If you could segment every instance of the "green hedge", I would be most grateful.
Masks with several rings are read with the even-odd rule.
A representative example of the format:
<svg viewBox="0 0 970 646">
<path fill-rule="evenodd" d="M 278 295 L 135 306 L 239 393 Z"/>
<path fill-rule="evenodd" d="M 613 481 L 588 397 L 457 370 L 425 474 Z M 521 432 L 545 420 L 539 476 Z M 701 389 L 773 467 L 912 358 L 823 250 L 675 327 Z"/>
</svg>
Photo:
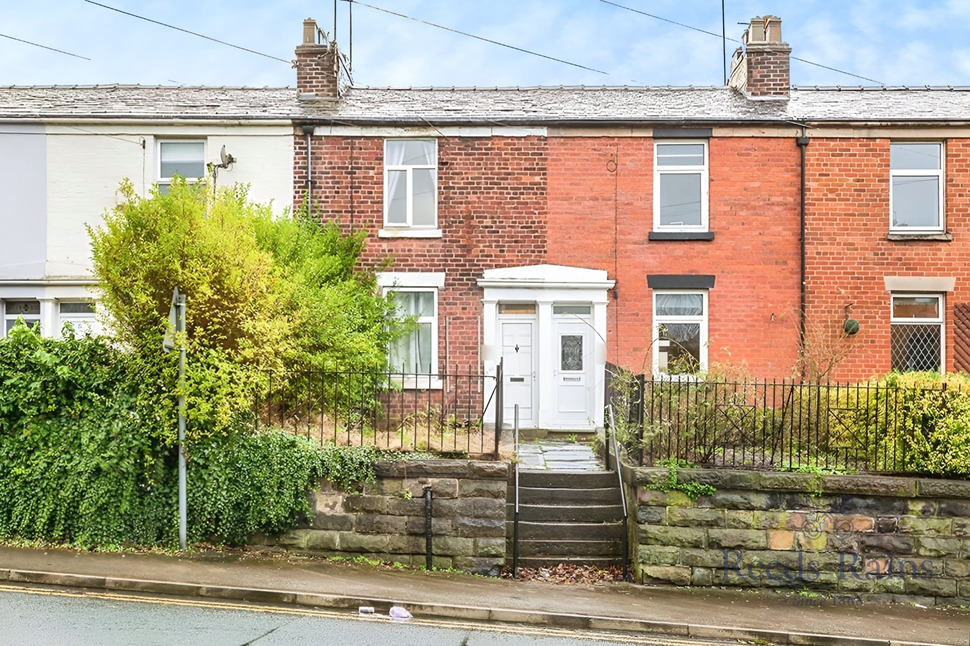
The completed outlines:
<svg viewBox="0 0 970 646">
<path fill-rule="evenodd" d="M 940 375 L 935 373 L 894 373 L 875 382 L 880 387 L 879 396 L 867 400 L 856 419 L 862 419 L 864 415 L 881 420 L 878 430 L 879 443 L 873 441 L 875 451 L 871 458 L 877 463 L 886 462 L 888 456 L 897 456 L 897 465 L 900 457 L 906 471 L 945 476 L 970 476 L 970 377 L 962 373 Z"/>
<path fill-rule="evenodd" d="M 70 544 L 82 547 L 134 545 L 171 547 L 177 544 L 177 448 L 166 444 L 151 427 L 155 414 L 139 395 L 138 374 L 129 356 L 103 341 L 89 338 L 42 339 L 37 332 L 18 324 L 0 346 L 0 537 Z M 373 477 L 373 464 L 381 455 L 372 449 L 320 450 L 302 438 L 279 432 L 252 433 L 240 430 L 226 434 L 199 434 L 204 440 L 188 445 L 188 541 L 242 544 L 254 533 L 277 534 L 306 519 L 309 508 L 307 493 L 323 475 L 346 487 Z"/>
</svg>

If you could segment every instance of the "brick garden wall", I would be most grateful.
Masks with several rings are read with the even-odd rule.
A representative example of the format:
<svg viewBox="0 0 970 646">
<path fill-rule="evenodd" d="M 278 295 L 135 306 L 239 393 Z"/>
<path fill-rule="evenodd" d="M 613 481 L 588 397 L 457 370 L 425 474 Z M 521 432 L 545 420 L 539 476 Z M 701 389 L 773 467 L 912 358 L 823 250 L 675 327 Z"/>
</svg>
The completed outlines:
<svg viewBox="0 0 970 646">
<path fill-rule="evenodd" d="M 712 484 L 717 492 L 693 501 L 682 492 L 645 488 L 667 479 L 667 470 L 654 468 L 627 468 L 624 479 L 637 491 L 631 498 L 637 523 L 634 560 L 639 580 L 645 583 L 670 583 L 681 585 L 760 587 L 770 589 L 806 589 L 874 600 L 966 605 L 970 600 L 970 482 L 875 476 L 826 476 L 717 470 L 680 470 L 679 481 Z"/>
<path fill-rule="evenodd" d="M 509 463 L 466 460 L 426 460 L 406 462 L 387 462 L 379 464 L 376 482 L 365 486 L 361 493 L 348 493 L 335 489 L 325 480 L 312 495 L 312 521 L 310 526 L 292 530 L 277 539 L 264 539 L 268 545 L 320 556 L 358 556 L 418 566 L 426 564 L 425 511 L 424 489 L 429 485 L 433 494 L 432 547 L 434 567 L 459 569 L 476 573 L 497 575 L 506 559 L 506 498 Z"/>
</svg>

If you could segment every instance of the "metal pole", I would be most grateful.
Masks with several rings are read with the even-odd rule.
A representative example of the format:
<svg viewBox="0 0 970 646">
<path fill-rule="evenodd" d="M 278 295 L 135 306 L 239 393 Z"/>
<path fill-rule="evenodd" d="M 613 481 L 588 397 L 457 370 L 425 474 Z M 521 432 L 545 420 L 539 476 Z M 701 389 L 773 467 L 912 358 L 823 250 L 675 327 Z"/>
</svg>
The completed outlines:
<svg viewBox="0 0 970 646">
<path fill-rule="evenodd" d="M 425 522 L 426 554 L 426 570 L 430 572 L 433 568 L 432 529 L 433 508 L 432 507 L 432 489 L 430 485 L 426 485 L 424 490 L 425 506 Z"/>
<path fill-rule="evenodd" d="M 722 0 L 721 4 L 722 22 L 722 64 L 723 70 L 724 86 L 727 86 L 728 82 L 726 47 L 726 34 L 725 11 L 725 2 Z"/>
<path fill-rule="evenodd" d="M 515 454 L 514 469 L 515 467 L 514 498 L 513 535 L 513 578 L 517 578 L 519 548 L 519 542 L 518 538 L 519 528 L 519 464 L 518 455 L 519 433 L 519 405 L 515 403 L 514 412 L 514 444 Z"/>
<path fill-rule="evenodd" d="M 186 550 L 186 539 L 187 513 L 185 441 L 186 418 L 185 379 L 186 347 L 185 340 L 181 338 L 179 354 L 179 389 L 178 406 L 179 410 L 178 429 L 178 469 L 179 489 L 178 493 L 179 509 L 179 543 L 181 552 Z M 176 332 L 185 332 L 185 323 L 186 299 L 185 294 L 179 294 L 177 298 L 177 319 Z"/>
</svg>

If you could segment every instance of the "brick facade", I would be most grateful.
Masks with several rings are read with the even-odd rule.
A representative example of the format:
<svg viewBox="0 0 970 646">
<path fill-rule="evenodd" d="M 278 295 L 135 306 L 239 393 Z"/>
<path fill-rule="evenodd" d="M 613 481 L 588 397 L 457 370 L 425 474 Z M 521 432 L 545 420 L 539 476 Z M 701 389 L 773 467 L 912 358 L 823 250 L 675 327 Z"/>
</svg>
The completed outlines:
<svg viewBox="0 0 970 646">
<path fill-rule="evenodd" d="M 555 264 L 577 265 L 606 270 L 616 281 L 616 299 L 610 304 L 608 354 L 610 361 L 637 371 L 649 370 L 652 354 L 652 293 L 645 278 L 652 274 L 700 274 L 716 276 L 715 287 L 710 291 L 709 360 L 712 365 L 739 366 L 759 376 L 790 376 L 797 358 L 797 327 L 799 250 L 797 237 L 791 234 L 798 231 L 798 150 L 792 138 L 716 137 L 710 141 L 710 225 L 714 240 L 647 240 L 653 225 L 653 138 L 637 138 L 558 138 L 550 141 L 548 262 Z"/>
<path fill-rule="evenodd" d="M 718 281 L 710 296 L 710 363 L 742 366 L 757 376 L 790 376 L 797 356 L 798 242 L 790 233 L 798 228 L 798 151 L 792 138 L 719 137 L 710 141 L 710 218 L 713 241 L 649 241 L 648 236 L 653 226 L 653 139 L 649 137 L 438 137 L 438 216 L 441 238 L 378 238 L 383 221 L 383 137 L 363 136 L 313 136 L 312 196 L 321 218 L 338 221 L 346 231 L 366 230 L 370 236 L 365 262 L 372 265 L 391 257 L 393 272 L 445 272 L 446 284 L 439 296 L 439 367 L 463 369 L 480 367 L 481 290 L 476 283 L 486 269 L 547 263 L 606 270 L 616 282 L 616 297 L 609 307 L 608 360 L 638 371 L 651 365 L 652 295 L 645 278 L 651 274 L 712 274 Z M 297 203 L 303 199 L 305 186 L 305 137 L 299 128 L 295 134 Z"/>
<path fill-rule="evenodd" d="M 579 90 L 570 95 L 583 116 L 547 115 L 549 97 L 530 98 L 533 91 L 416 90 L 405 100 L 400 92 L 362 91 L 342 117 L 333 46 L 316 44 L 315 23 L 305 27 L 304 43 L 297 48 L 299 93 L 335 99 L 332 108 L 307 109 L 294 131 L 294 200 L 298 205 L 309 191 L 320 219 L 338 221 L 345 231 L 365 230 L 369 237 L 365 261 L 373 267 L 390 258 L 389 271 L 445 274 L 438 294 L 438 371 L 481 371 L 497 342 L 483 320 L 483 289 L 477 285 L 486 270 L 545 264 L 604 271 L 613 283 L 605 314 L 606 361 L 649 374 L 656 348 L 651 277 L 714 277 L 708 296 L 707 364 L 761 379 L 805 376 L 857 381 L 890 370 L 890 300 L 887 278 L 949 280 L 945 297 L 944 368 L 970 369 L 968 236 L 970 232 L 970 140 L 950 137 L 936 120 L 931 131 L 912 125 L 889 128 L 887 115 L 899 112 L 891 93 L 809 97 L 789 88 L 789 46 L 781 40 L 781 20 L 769 15 L 751 20 L 733 66 L 729 87 L 716 95 L 698 89 L 696 96 L 632 91 L 602 97 Z M 889 235 L 890 141 L 897 140 L 944 142 L 945 236 Z M 655 138 L 706 141 L 708 228 L 697 235 L 654 235 Z M 384 232 L 384 139 L 405 137 L 437 141 L 437 232 Z M 653 110 L 664 111 L 667 99 L 700 101 L 702 115 L 728 112 L 731 117 L 629 116 L 619 105 L 640 111 L 639 101 L 656 101 Z M 851 110 L 882 100 L 892 110 L 871 124 L 826 112 L 832 100 Z M 806 344 L 816 365 L 807 371 L 799 363 L 803 288 Z M 823 117 L 800 118 L 791 107 L 801 100 Z M 845 339 L 841 328 L 849 316 L 860 322 L 859 334 Z M 587 120 L 586 107 L 608 111 L 609 118 Z M 307 176 L 307 132 L 312 133 L 311 168 Z M 801 236 L 803 198 L 805 209 L 804 266 Z M 799 133 L 809 141 L 800 152 Z M 951 91 L 947 101 L 964 100 Z M 803 195 L 801 153 L 805 154 Z"/>
<path fill-rule="evenodd" d="M 945 359 L 948 372 L 959 368 L 954 362 L 966 352 L 965 348 L 954 350 L 957 340 L 965 333 L 953 312 L 970 300 L 970 220 L 970 204 L 966 197 L 970 181 L 970 141 L 961 138 L 945 140 L 945 227 L 952 240 L 911 240 L 889 239 L 890 213 L 890 138 L 813 137 L 807 151 L 806 176 L 807 235 L 807 310 L 809 319 L 825 321 L 837 331 L 847 312 L 860 323 L 860 332 L 847 342 L 850 352 L 833 376 L 843 380 L 864 379 L 890 371 L 890 295 L 883 280 L 888 276 L 955 278 L 955 290 L 945 295 Z"/>
<path fill-rule="evenodd" d="M 438 137 L 438 220 L 441 238 L 382 238 L 377 235 L 383 224 L 383 137 L 313 137 L 312 191 L 314 206 L 322 219 L 338 221 L 345 232 L 364 230 L 370 235 L 363 262 L 373 267 L 390 258 L 389 272 L 445 272 L 446 282 L 438 297 L 439 370 L 480 371 L 481 290 L 476 283 L 486 269 L 545 263 L 547 238 L 546 181 L 546 139 L 535 137 Z M 304 134 L 296 131 L 297 165 L 306 163 Z M 301 203 L 305 194 L 298 180 L 296 202 Z"/>
</svg>

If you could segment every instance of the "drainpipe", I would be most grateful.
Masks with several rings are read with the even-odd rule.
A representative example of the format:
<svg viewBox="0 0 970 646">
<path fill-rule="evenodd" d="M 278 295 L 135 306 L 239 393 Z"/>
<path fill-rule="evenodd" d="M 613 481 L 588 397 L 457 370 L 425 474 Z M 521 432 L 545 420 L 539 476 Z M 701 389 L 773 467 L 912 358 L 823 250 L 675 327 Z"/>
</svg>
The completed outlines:
<svg viewBox="0 0 970 646">
<path fill-rule="evenodd" d="M 806 304 L 806 259 L 807 255 L 806 246 L 806 152 L 809 141 L 806 131 L 806 126 L 801 126 L 801 135 L 796 140 L 800 153 L 800 298 L 799 321 L 799 347 L 804 352 L 807 319 Z M 801 372 L 804 377 L 804 365 Z"/>
<path fill-rule="evenodd" d="M 311 151 L 312 137 L 314 130 L 314 126 L 310 125 L 305 125 L 301 127 L 305 136 L 306 148 L 306 184 L 305 189 L 307 197 L 307 211 L 309 215 L 312 211 L 312 178 L 311 180 L 312 164 Z"/>
</svg>

